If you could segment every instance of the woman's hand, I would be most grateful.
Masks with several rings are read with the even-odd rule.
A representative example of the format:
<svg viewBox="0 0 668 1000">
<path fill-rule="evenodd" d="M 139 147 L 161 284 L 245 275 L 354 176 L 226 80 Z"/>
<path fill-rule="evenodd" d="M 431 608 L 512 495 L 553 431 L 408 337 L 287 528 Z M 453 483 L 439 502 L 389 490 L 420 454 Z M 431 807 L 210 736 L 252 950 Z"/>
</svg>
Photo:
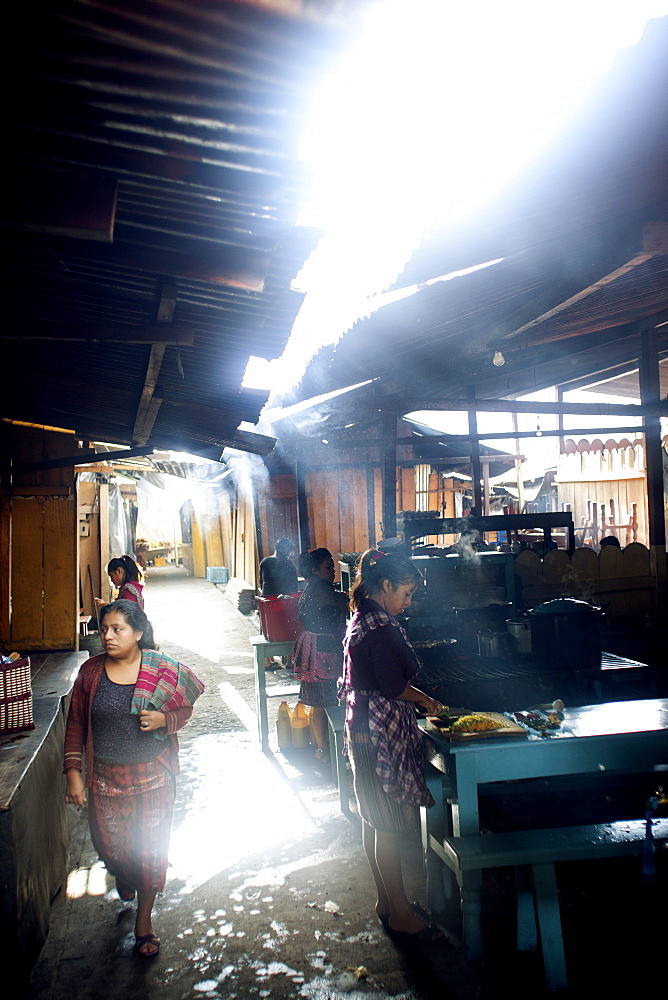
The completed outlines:
<svg viewBox="0 0 668 1000">
<path fill-rule="evenodd" d="M 75 768 L 71 768 L 66 771 L 67 785 L 65 799 L 66 803 L 76 805 L 83 807 L 86 805 L 86 791 L 82 777 L 81 772 Z"/>
<path fill-rule="evenodd" d="M 428 715 L 439 716 L 444 707 L 441 703 L 424 694 L 419 703 L 424 709 Z"/>
<path fill-rule="evenodd" d="M 166 720 L 165 716 L 162 712 L 149 710 L 141 710 L 139 714 L 140 728 L 141 732 L 148 732 L 166 727 Z"/>
<path fill-rule="evenodd" d="M 101 599 L 97 598 L 94 598 L 94 602 L 97 608 L 100 608 L 105 605 L 106 602 Z"/>
</svg>

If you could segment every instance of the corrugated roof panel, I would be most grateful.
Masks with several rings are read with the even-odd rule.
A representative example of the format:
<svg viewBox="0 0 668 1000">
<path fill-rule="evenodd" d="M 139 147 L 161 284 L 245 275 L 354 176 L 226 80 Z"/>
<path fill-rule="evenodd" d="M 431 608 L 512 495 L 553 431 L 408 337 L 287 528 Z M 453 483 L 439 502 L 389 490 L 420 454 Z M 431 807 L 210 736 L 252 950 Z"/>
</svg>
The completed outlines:
<svg viewBox="0 0 668 1000">
<path fill-rule="evenodd" d="M 173 404 L 169 434 L 178 421 L 188 441 L 231 440 L 240 420 L 256 421 L 264 397 L 239 393 L 249 355 L 273 358 L 281 355 L 303 297 L 289 288 L 319 236 L 315 231 L 294 229 L 306 186 L 296 153 L 311 90 L 343 36 L 323 24 L 237 3 L 157 0 L 149 4 L 76 0 L 29 0 L 12 10 L 7 37 L 14 58 L 5 64 L 6 92 L 13 95 L 6 114 L 4 176 L 12 194 L 0 220 L 11 248 L 4 275 L 4 310 L 13 335 L 32 336 L 47 328 L 56 335 L 80 324 L 116 326 L 119 335 L 156 325 L 161 295 L 176 289 L 171 320 L 195 331 L 192 346 L 166 347 L 158 379 L 165 415 Z M 3 412 L 10 417 L 38 407 L 45 421 L 66 426 L 110 426 L 120 442 L 131 439 L 151 348 L 115 340 L 102 344 L 13 339 L 2 341 L 5 358 L 13 363 L 15 395 L 3 399 Z M 218 418 L 200 423 L 196 407 L 181 402 L 211 406 Z M 159 411 L 154 434 L 167 423 Z"/>
</svg>

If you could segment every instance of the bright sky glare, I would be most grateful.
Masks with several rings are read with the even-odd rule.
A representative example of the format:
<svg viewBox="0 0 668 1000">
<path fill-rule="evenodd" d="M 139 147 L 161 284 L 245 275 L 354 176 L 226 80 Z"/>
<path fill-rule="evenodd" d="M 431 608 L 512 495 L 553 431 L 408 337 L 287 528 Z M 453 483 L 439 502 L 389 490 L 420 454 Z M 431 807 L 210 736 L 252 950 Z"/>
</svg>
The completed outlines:
<svg viewBox="0 0 668 1000">
<path fill-rule="evenodd" d="M 482 0 L 476 3 L 447 3 L 442 0 L 385 0 L 370 7 L 362 29 L 314 98 L 310 123 L 302 145 L 302 158 L 312 166 L 314 181 L 309 203 L 300 223 L 321 227 L 325 234 L 297 280 L 307 294 L 283 357 L 272 362 L 252 358 L 243 384 L 282 392 L 298 381 L 311 357 L 322 345 L 334 343 L 369 306 L 365 300 L 383 290 L 398 276 L 413 250 L 437 227 L 458 223 L 470 211 L 481 206 L 536 155 L 556 128 L 582 99 L 593 79 L 609 67 L 617 50 L 637 43 L 648 19 L 668 13 L 668 0 L 564 0 L 558 5 L 526 0 Z"/>
</svg>

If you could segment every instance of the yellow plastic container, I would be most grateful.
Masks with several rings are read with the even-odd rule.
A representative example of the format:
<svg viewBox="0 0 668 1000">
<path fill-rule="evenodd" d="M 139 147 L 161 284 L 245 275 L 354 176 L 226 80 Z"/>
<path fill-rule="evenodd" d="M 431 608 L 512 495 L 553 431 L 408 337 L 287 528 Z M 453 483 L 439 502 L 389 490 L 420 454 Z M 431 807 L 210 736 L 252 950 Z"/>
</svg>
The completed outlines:
<svg viewBox="0 0 668 1000">
<path fill-rule="evenodd" d="M 310 747 L 310 717 L 306 707 L 302 702 L 297 702 L 292 714 L 291 724 L 292 742 L 293 747 L 298 749 Z"/>
<path fill-rule="evenodd" d="M 278 749 L 289 749 L 292 745 L 292 714 L 289 706 L 286 701 L 282 701 L 277 709 L 276 726 Z"/>
</svg>

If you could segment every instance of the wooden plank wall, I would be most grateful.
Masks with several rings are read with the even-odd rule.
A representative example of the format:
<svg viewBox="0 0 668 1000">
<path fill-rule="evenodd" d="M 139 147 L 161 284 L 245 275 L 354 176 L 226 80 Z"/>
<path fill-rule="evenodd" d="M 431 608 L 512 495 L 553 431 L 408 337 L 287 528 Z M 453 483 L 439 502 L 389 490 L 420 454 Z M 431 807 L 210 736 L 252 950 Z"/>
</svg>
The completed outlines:
<svg viewBox="0 0 668 1000">
<path fill-rule="evenodd" d="M 632 615 L 641 616 L 652 612 L 657 581 L 651 570 L 650 553 L 646 546 L 633 542 L 622 550 L 607 546 L 598 553 L 588 548 L 578 548 L 571 557 L 565 550 L 550 550 L 543 559 L 533 550 L 526 550 L 518 554 L 514 562 L 514 572 L 521 582 L 523 603 L 529 608 L 564 595 L 580 598 L 604 605 L 608 617 Z"/>
<path fill-rule="evenodd" d="M 1 639 L 18 651 L 45 649 L 78 649 L 79 569 L 79 548 L 77 487 L 73 466 L 15 474 L 12 487 L 6 486 L 3 498 L 0 559 L 3 569 Z M 9 449 L 14 466 L 75 455 L 78 445 L 74 435 L 21 426 L 3 425 L 3 446 Z M 9 594 L 11 619 L 6 611 Z"/>
<path fill-rule="evenodd" d="M 632 510 L 632 504 L 636 504 L 638 527 L 637 541 L 643 544 L 647 544 L 647 506 L 645 480 L 636 478 L 626 480 L 602 481 L 558 482 L 559 504 L 569 504 L 572 512 L 576 529 L 580 528 L 587 520 L 589 504 L 597 503 L 599 526 L 601 528 L 601 505 L 605 506 L 607 522 L 611 509 L 611 499 L 614 503 L 617 524 L 628 524 Z M 627 544 L 626 531 L 621 529 L 607 531 L 617 535 L 622 546 Z M 585 544 L 592 543 L 585 535 Z"/>
<path fill-rule="evenodd" d="M 287 473 L 273 474 L 259 486 L 257 498 L 260 512 L 260 558 L 272 554 L 278 539 L 288 537 L 299 549 L 299 539 L 296 488 L 296 481 L 294 475 Z"/>
</svg>

